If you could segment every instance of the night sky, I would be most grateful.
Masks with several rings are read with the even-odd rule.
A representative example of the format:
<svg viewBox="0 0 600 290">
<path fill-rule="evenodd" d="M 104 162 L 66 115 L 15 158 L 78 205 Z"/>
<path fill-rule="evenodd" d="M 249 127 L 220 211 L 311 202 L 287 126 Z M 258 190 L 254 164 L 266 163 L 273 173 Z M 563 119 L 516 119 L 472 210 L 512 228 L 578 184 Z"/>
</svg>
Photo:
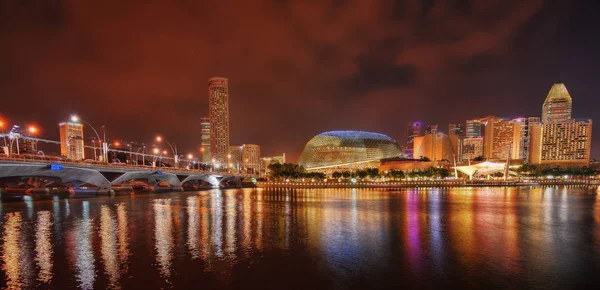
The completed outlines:
<svg viewBox="0 0 600 290">
<path fill-rule="evenodd" d="M 43 138 L 58 140 L 58 124 L 75 112 L 99 129 L 105 123 L 109 138 L 151 142 L 157 132 L 178 145 L 180 153 L 198 151 L 200 140 L 200 118 L 208 114 L 207 78 L 221 75 L 230 79 L 230 129 L 232 146 L 247 143 L 260 144 L 263 156 L 285 154 L 295 163 L 305 143 L 313 136 L 323 131 L 346 129 L 366 130 L 387 134 L 403 145 L 407 121 L 420 120 L 426 124 L 440 124 L 440 130 L 447 133 L 447 124 L 492 114 L 508 118 L 540 116 L 543 100 L 554 82 L 564 82 L 573 98 L 573 117 L 600 120 L 597 80 L 600 76 L 599 1 L 519 1 L 515 0 L 441 1 L 323 1 L 292 0 L 266 1 L 152 1 L 52 1 L 0 0 L 0 114 L 12 124 L 39 123 Z M 600 133 L 595 129 L 592 157 L 600 157 Z M 88 138 L 94 133 L 85 129 Z"/>
</svg>

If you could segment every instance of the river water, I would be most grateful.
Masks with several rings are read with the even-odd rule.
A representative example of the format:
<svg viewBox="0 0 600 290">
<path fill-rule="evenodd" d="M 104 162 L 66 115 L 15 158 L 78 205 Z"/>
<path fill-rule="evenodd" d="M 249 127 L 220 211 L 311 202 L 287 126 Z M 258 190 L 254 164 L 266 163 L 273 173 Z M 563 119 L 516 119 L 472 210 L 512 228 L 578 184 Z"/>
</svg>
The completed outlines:
<svg viewBox="0 0 600 290">
<path fill-rule="evenodd" d="M 219 288 L 274 289 L 387 289 L 403 287 L 424 289 L 457 288 L 600 288 L 600 200 L 596 189 L 553 187 L 549 188 L 468 188 L 395 190 L 379 189 L 240 189 L 179 193 L 6 202 L 0 204 L 0 288 L 105 289 L 149 289 L 172 288 L 214 289 Z"/>
</svg>

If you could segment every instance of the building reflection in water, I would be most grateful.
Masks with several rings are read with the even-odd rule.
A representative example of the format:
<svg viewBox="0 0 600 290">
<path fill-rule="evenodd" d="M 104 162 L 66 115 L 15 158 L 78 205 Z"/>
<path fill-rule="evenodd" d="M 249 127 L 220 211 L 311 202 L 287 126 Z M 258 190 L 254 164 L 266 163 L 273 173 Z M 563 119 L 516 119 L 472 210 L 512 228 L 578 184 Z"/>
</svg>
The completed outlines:
<svg viewBox="0 0 600 290">
<path fill-rule="evenodd" d="M 437 258 L 431 260 L 435 263 L 433 266 L 437 273 L 443 273 L 443 262 L 445 258 L 443 239 L 444 226 L 442 222 L 442 218 L 440 214 L 442 205 L 442 193 L 439 189 L 435 188 L 427 195 L 428 209 L 430 247 L 432 256 Z"/>
<path fill-rule="evenodd" d="M 225 248 L 225 254 L 230 257 L 235 258 L 236 241 L 236 217 L 237 213 L 236 202 L 236 191 L 225 191 L 225 217 L 226 221 L 225 236 L 226 243 Z"/>
<path fill-rule="evenodd" d="M 407 218 L 407 238 L 408 254 L 413 271 L 420 274 L 422 270 L 421 259 L 421 250 L 420 215 L 419 211 L 420 201 L 420 193 L 418 189 L 414 189 L 406 194 L 407 201 L 405 203 Z"/>
<path fill-rule="evenodd" d="M 212 215 L 212 228 L 211 232 L 213 239 L 214 252 L 217 257 L 223 257 L 222 245 L 223 241 L 222 232 L 222 227 L 223 213 L 222 215 L 223 207 L 223 200 L 221 191 L 217 191 L 216 193 L 212 195 L 211 203 Z"/>
<path fill-rule="evenodd" d="M 125 203 L 121 203 L 117 205 L 117 215 L 118 237 L 119 257 L 119 261 L 121 268 L 122 275 L 128 271 L 128 259 L 130 255 L 129 246 L 129 236 L 128 219 L 128 215 Z"/>
<path fill-rule="evenodd" d="M 9 289 L 18 289 L 24 287 L 24 285 L 21 261 L 21 247 L 20 243 L 21 237 L 22 217 L 20 212 L 14 212 L 5 214 L 3 226 L 2 267 L 5 274 L 6 287 Z"/>
<path fill-rule="evenodd" d="M 75 227 L 75 241 L 76 267 L 77 271 L 76 276 L 80 288 L 87 289 L 93 288 L 96 276 L 95 265 L 95 260 L 91 242 L 93 227 L 93 221 L 90 217 L 90 212 L 89 201 L 82 201 L 82 217 L 78 224 Z"/>
<path fill-rule="evenodd" d="M 100 230 L 99 234 L 101 239 L 101 255 L 110 288 L 119 288 L 119 283 L 120 274 L 119 263 L 117 253 L 117 228 L 116 221 L 108 205 L 102 205 L 100 209 Z"/>
<path fill-rule="evenodd" d="M 158 263 L 160 273 L 166 280 L 168 283 L 172 270 L 173 248 L 174 244 L 172 231 L 173 227 L 172 222 L 172 216 L 171 199 L 156 199 L 153 203 L 155 223 L 154 233 L 155 237 L 156 259 Z"/>
<path fill-rule="evenodd" d="M 53 276 L 53 257 L 52 234 L 51 230 L 52 224 L 52 214 L 48 211 L 40 211 L 37 215 L 37 221 L 35 237 L 36 237 L 36 245 L 35 249 L 36 255 L 35 260 L 39 269 L 38 277 L 37 280 L 43 283 L 50 283 Z"/>
<path fill-rule="evenodd" d="M 192 257 L 192 259 L 196 259 L 200 257 L 198 233 L 199 222 L 198 213 L 198 208 L 199 196 L 191 196 L 186 198 L 187 208 L 188 220 L 187 239 L 187 245 L 190 253 Z"/>
</svg>

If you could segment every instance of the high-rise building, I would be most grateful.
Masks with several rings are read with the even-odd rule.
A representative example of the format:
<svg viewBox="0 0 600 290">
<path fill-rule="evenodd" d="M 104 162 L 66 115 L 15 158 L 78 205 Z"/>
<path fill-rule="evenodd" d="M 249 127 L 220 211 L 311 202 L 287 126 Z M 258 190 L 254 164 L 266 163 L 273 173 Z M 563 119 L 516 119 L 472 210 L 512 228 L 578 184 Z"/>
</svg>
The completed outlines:
<svg viewBox="0 0 600 290">
<path fill-rule="evenodd" d="M 448 160 L 453 160 L 454 154 L 450 141 L 447 135 L 442 133 L 438 133 L 434 134 L 427 134 L 423 136 L 415 137 L 414 144 L 414 159 L 420 159 L 425 157 L 433 161 Z"/>
<path fill-rule="evenodd" d="M 408 124 L 407 129 L 407 143 L 409 144 L 413 144 L 414 137 L 423 135 L 422 134 L 422 123 L 418 121 L 414 122 L 412 122 Z"/>
<path fill-rule="evenodd" d="M 545 100 L 543 104 L 542 119 L 542 123 L 553 122 L 560 122 L 565 121 L 571 119 L 572 105 L 572 99 L 566 88 L 564 84 L 558 83 L 553 85 Z"/>
<path fill-rule="evenodd" d="M 229 102 L 228 79 L 220 77 L 213 77 L 208 80 L 209 106 L 210 130 L 210 154 L 212 159 L 217 163 L 226 164 L 229 151 Z"/>
<path fill-rule="evenodd" d="M 81 160 L 85 159 L 84 148 L 83 130 L 83 126 L 81 123 L 71 122 L 64 122 L 59 124 L 60 135 L 61 149 L 61 156 L 64 156 L 72 160 Z"/>
<path fill-rule="evenodd" d="M 242 147 L 242 163 L 246 170 L 250 169 L 251 171 L 255 172 L 259 172 L 260 166 L 260 149 L 259 145 L 251 144 L 243 144 Z"/>
<path fill-rule="evenodd" d="M 465 137 L 468 138 L 472 138 L 483 137 L 482 131 L 483 125 L 482 121 L 480 120 L 475 119 L 473 120 L 466 120 Z"/>
<path fill-rule="evenodd" d="M 468 161 L 473 160 L 480 157 L 483 157 L 484 147 L 484 138 L 480 137 L 476 137 L 472 138 L 465 138 L 461 140 L 460 153 L 460 161 Z"/>
<path fill-rule="evenodd" d="M 454 160 L 460 161 L 461 159 L 460 153 L 461 141 L 463 137 L 463 127 L 461 124 L 457 123 L 455 124 L 449 124 L 449 130 L 448 137 L 452 147 L 453 155 L 452 159 Z"/>
<path fill-rule="evenodd" d="M 211 133 L 210 118 L 206 117 L 202 117 L 204 118 L 201 118 L 201 149 L 200 147 L 201 153 L 201 162 L 206 164 L 211 162 L 211 154 L 210 147 Z"/>
<path fill-rule="evenodd" d="M 539 158 L 536 163 L 539 164 L 551 164 L 567 166 L 585 166 L 589 165 L 590 159 L 591 141 L 592 121 L 588 120 L 582 121 L 569 120 L 561 122 L 550 122 L 542 124 L 541 140 Z"/>
<path fill-rule="evenodd" d="M 438 130 L 438 125 L 436 124 L 432 125 L 428 125 L 425 131 L 425 134 L 437 134 Z"/>
<path fill-rule="evenodd" d="M 451 135 L 463 136 L 464 132 L 464 130 L 462 124 L 458 123 L 451 123 L 450 125 L 449 123 L 449 128 L 448 135 L 453 136 Z"/>
<path fill-rule="evenodd" d="M 498 117 L 487 117 L 485 125 L 484 150 L 484 156 L 486 159 L 499 160 L 504 160 L 508 159 L 512 144 L 514 141 L 514 120 L 505 120 Z"/>
<path fill-rule="evenodd" d="M 403 148 L 403 154 L 404 154 L 406 158 L 413 158 L 413 154 L 414 140 L 415 137 L 422 136 L 422 123 L 419 121 L 408 123 L 406 132 L 407 138 L 407 146 Z"/>
<path fill-rule="evenodd" d="M 571 118 L 572 99 L 567 90 L 564 84 L 554 84 L 544 102 L 542 114 L 542 123 L 532 125 L 531 133 L 530 158 L 530 163 L 534 164 L 567 166 L 588 166 L 590 161 L 591 142 L 592 134 L 592 120 L 584 120 L 578 121 Z"/>
<path fill-rule="evenodd" d="M 531 128 L 533 124 L 540 123 L 540 117 L 530 117 L 528 118 L 518 118 L 513 120 L 514 127 L 513 130 L 513 136 L 512 159 L 517 159 L 522 160 L 528 164 L 530 155 L 531 132 Z"/>
</svg>

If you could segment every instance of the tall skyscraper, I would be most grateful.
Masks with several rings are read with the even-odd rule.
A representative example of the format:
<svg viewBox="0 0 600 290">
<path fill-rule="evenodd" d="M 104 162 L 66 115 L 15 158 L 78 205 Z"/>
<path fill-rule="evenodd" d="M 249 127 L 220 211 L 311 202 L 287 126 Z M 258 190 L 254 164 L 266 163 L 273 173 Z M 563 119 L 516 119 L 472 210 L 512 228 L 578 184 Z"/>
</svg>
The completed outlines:
<svg viewBox="0 0 600 290">
<path fill-rule="evenodd" d="M 425 134 L 437 134 L 438 130 L 438 125 L 436 124 L 432 125 L 428 125 L 425 131 Z"/>
<path fill-rule="evenodd" d="M 211 133 L 210 118 L 208 117 L 205 117 L 201 118 L 201 150 L 201 162 L 206 164 L 211 162 L 211 149 L 210 151 L 211 144 L 210 139 L 211 141 Z"/>
<path fill-rule="evenodd" d="M 540 117 L 530 117 L 528 118 L 518 118 L 513 120 L 513 136 L 512 159 L 516 159 L 523 160 L 525 164 L 529 162 L 531 142 L 531 132 L 533 124 L 540 124 Z"/>
<path fill-rule="evenodd" d="M 413 154 L 414 140 L 415 137 L 422 136 L 422 124 L 419 120 L 414 122 L 408 123 L 406 132 L 407 138 L 407 146 L 403 150 L 403 154 L 404 154 L 406 158 L 413 158 Z"/>
<path fill-rule="evenodd" d="M 554 166 L 557 165 L 565 167 L 572 166 L 588 166 L 590 161 L 591 142 L 592 134 L 592 120 L 575 120 L 571 118 L 572 99 L 567 90 L 564 84 L 554 84 L 551 89 L 543 104 L 542 119 L 542 123 L 532 126 L 531 135 L 530 155 L 532 164 L 550 165 Z"/>
<path fill-rule="evenodd" d="M 64 122 L 59 124 L 60 137 L 61 147 L 61 156 L 64 156 L 72 160 L 81 160 L 85 159 L 84 148 L 83 130 L 83 126 L 81 123 L 71 122 Z"/>
<path fill-rule="evenodd" d="M 457 124 L 449 124 L 449 130 L 448 137 L 450 141 L 452 147 L 453 155 L 451 160 L 455 160 L 460 161 L 461 159 L 460 153 L 461 151 L 460 146 L 461 148 L 461 141 L 463 138 L 463 126 L 459 123 L 455 123 Z"/>
<path fill-rule="evenodd" d="M 465 137 L 468 138 L 474 138 L 483 137 L 482 133 L 482 129 L 483 125 L 481 120 L 466 120 Z"/>
<path fill-rule="evenodd" d="M 229 104 L 228 78 L 214 77 L 208 80 L 209 106 L 210 130 L 210 154 L 212 159 L 217 163 L 222 165 L 227 163 L 227 156 L 229 153 Z"/>
<path fill-rule="evenodd" d="M 511 147 L 514 141 L 514 120 L 505 120 L 498 117 L 487 117 L 485 125 L 484 150 L 484 156 L 486 159 L 501 160 L 506 160 L 509 156 L 509 152 L 511 151 Z"/>
<path fill-rule="evenodd" d="M 553 85 L 545 100 L 543 104 L 542 119 L 542 123 L 553 122 L 560 122 L 565 121 L 571 119 L 572 105 L 572 99 L 566 88 L 564 84 L 558 83 Z"/>
<path fill-rule="evenodd" d="M 408 124 L 407 129 L 407 142 L 408 144 L 412 144 L 414 139 L 414 137 L 423 135 L 422 134 L 422 123 L 418 121 L 414 122 L 412 122 Z"/>
<path fill-rule="evenodd" d="M 450 125 L 449 123 L 449 128 L 448 135 L 450 136 L 454 135 L 459 136 L 463 136 L 464 132 L 464 130 L 462 124 L 458 123 L 451 123 Z"/>
</svg>

